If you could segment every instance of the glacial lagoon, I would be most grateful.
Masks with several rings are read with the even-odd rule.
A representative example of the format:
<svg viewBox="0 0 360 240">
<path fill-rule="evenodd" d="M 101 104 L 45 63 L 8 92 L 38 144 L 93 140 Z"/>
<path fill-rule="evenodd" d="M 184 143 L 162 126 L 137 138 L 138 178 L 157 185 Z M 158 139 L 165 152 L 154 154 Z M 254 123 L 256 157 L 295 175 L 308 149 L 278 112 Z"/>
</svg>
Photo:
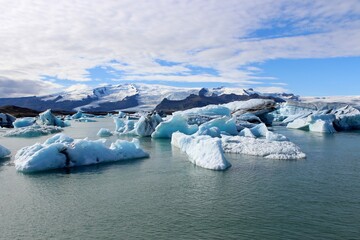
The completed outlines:
<svg viewBox="0 0 360 240">
<path fill-rule="evenodd" d="M 300 147 L 307 156 L 306 160 L 275 160 L 252 156 L 233 154 L 225 154 L 233 166 L 224 172 L 208 170 L 194 165 L 187 160 L 187 155 L 171 145 L 170 140 L 139 138 L 141 147 L 150 154 L 149 158 L 106 164 L 74 168 L 69 171 L 57 170 L 33 174 L 17 173 L 11 159 L 5 159 L 0 161 L 0 239 L 198 239 L 357 239 L 360 234 L 360 132 L 341 132 L 334 134 L 325 134 L 275 127 L 276 132 L 283 134 Z M 96 134 L 100 128 L 115 129 L 112 118 L 104 118 L 91 123 L 71 122 L 72 126 L 64 128 L 64 133 L 74 138 L 98 139 Z M 13 155 L 22 147 L 45 141 L 49 136 L 28 139 L 0 137 L 0 144 L 10 149 Z M 116 140 L 116 135 L 108 138 L 108 144 Z"/>
</svg>

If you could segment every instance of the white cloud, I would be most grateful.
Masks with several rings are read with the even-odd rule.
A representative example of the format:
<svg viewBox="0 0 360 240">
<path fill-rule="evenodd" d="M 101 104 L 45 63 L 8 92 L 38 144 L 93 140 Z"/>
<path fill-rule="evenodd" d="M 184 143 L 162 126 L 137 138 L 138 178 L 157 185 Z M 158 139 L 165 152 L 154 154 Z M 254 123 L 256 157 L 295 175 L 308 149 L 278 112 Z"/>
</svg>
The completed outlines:
<svg viewBox="0 0 360 240">
<path fill-rule="evenodd" d="M 64 0 L 60 1 L 48 0 L 27 1 L 15 0 L 2 0 L 0 6 L 0 78 L 21 82 L 29 80 L 38 84 L 45 75 L 61 79 L 82 82 L 91 81 L 87 70 L 97 66 L 109 66 L 122 71 L 121 78 L 125 80 L 140 80 L 228 82 L 245 85 L 273 79 L 256 77 L 260 69 L 245 67 L 250 64 L 280 58 L 320 58 L 350 56 L 360 56 L 360 3 L 356 0 L 319 0 L 315 1 L 257 0 L 250 1 L 230 0 L 224 1 L 220 0 L 208 1 L 199 0 L 187 1 L 158 0 L 150 1 L 114 0 L 102 1 Z M 186 65 L 215 68 L 219 76 L 205 74 L 191 75 Z M 255 35 L 256 31 L 284 27 L 284 32 L 271 37 Z M 161 59 L 181 63 L 174 66 L 160 66 L 155 59 Z M 123 64 L 109 63 L 115 59 Z M 19 93 L 26 91 L 19 88 Z M 44 85 L 51 83 L 43 81 Z"/>
</svg>

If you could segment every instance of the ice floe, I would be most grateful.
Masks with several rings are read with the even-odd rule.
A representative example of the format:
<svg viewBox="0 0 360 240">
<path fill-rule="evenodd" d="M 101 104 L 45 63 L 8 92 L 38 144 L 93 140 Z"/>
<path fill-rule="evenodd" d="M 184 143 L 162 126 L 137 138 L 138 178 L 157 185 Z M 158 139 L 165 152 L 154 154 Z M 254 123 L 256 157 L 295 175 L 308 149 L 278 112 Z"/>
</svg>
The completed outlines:
<svg viewBox="0 0 360 240">
<path fill-rule="evenodd" d="M 25 172 L 34 172 L 60 168 L 81 166 L 102 163 L 148 157 L 149 155 L 143 150 L 139 146 L 138 140 L 135 139 L 131 142 L 123 140 L 118 140 L 109 147 L 105 145 L 106 140 L 102 139 L 96 140 L 78 139 L 74 139 L 62 134 L 57 134 L 42 144 L 38 143 L 21 149 L 15 154 L 15 167 L 18 171 Z"/>
</svg>

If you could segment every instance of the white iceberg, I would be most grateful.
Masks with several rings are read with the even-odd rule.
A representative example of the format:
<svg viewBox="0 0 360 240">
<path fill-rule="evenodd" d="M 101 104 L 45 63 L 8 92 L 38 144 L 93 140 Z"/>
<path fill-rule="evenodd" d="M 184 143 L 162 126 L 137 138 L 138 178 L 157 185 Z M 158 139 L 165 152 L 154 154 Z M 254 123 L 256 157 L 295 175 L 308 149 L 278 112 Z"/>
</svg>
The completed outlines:
<svg viewBox="0 0 360 240">
<path fill-rule="evenodd" d="M 3 158 L 4 158 L 8 157 L 11 153 L 11 151 L 5 147 L 1 145 L 0 146 L 0 159 Z"/>
<path fill-rule="evenodd" d="M 222 136 L 222 146 L 225 152 L 230 153 L 235 153 L 251 155 L 274 159 L 301 159 L 306 158 L 306 155 L 300 149 L 300 148 L 293 143 L 289 141 L 270 141 L 265 139 L 261 139 L 251 138 L 239 136 Z"/>
<path fill-rule="evenodd" d="M 298 118 L 293 121 L 288 123 L 286 127 L 292 129 L 296 129 L 307 130 L 309 129 L 309 125 L 310 125 L 306 118 Z"/>
<path fill-rule="evenodd" d="M 182 133 L 190 135 L 198 131 L 198 126 L 196 125 L 189 125 L 187 122 L 186 118 L 181 115 L 173 115 L 171 118 L 160 123 L 150 137 L 155 138 L 171 138 L 171 136 L 174 132 L 178 131 Z"/>
<path fill-rule="evenodd" d="M 58 134 L 49 139 L 44 144 L 37 143 L 31 146 L 25 147 L 19 150 L 15 156 L 15 167 L 18 171 L 25 172 L 34 172 L 60 168 L 65 168 L 109 162 L 148 157 L 149 155 L 140 148 L 137 140 L 135 139 L 131 142 L 123 140 L 118 140 L 109 147 L 104 144 L 106 140 L 102 139 L 93 141 L 85 139 L 78 139 L 74 140 L 61 134 Z"/>
<path fill-rule="evenodd" d="M 46 111 L 39 114 L 39 119 L 43 125 L 53 126 L 66 127 L 67 125 L 66 123 L 57 117 L 52 113 L 51 109 L 46 110 Z"/>
<path fill-rule="evenodd" d="M 36 137 L 47 135 L 55 133 L 59 133 L 59 132 L 63 131 L 63 129 L 59 127 L 53 126 L 40 126 L 36 124 L 26 127 L 18 128 L 16 128 L 8 131 L 3 134 L 4 137 L 23 137 L 27 138 Z"/>
<path fill-rule="evenodd" d="M 171 144 L 187 154 L 189 158 L 189 161 L 196 165 L 207 169 L 216 170 L 224 170 L 230 167 L 231 165 L 226 159 L 223 152 L 220 138 L 212 138 L 209 136 L 204 135 L 202 136 L 196 135 L 191 136 L 178 132 L 174 132 L 172 136 Z"/>
<path fill-rule="evenodd" d="M 32 117 L 25 117 L 23 118 L 19 118 L 15 120 L 12 124 L 13 124 L 14 128 L 18 128 L 30 126 L 36 123 L 36 118 Z"/>
<path fill-rule="evenodd" d="M 113 135 L 111 131 L 110 130 L 105 128 L 102 128 L 98 131 L 97 136 L 102 137 L 109 137 Z"/>
</svg>

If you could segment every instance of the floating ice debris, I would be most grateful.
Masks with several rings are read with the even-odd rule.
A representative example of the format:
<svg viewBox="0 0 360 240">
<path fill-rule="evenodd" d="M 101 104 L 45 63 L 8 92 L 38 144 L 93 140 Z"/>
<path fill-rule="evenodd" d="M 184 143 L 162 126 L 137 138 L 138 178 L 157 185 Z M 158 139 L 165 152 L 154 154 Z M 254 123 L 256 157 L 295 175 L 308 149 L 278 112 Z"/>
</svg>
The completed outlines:
<svg viewBox="0 0 360 240">
<path fill-rule="evenodd" d="M 232 153 L 237 153 L 257 156 L 261 156 L 266 158 L 277 159 L 301 159 L 306 158 L 306 155 L 300 149 L 300 148 L 293 143 L 288 141 L 270 141 L 266 139 L 260 139 L 238 136 L 225 136 L 223 135 L 221 139 L 222 141 L 222 146 L 225 152 Z"/>
<path fill-rule="evenodd" d="M 109 137 L 113 135 L 110 130 L 105 128 L 102 128 L 98 131 L 97 136 L 102 137 Z"/>
<path fill-rule="evenodd" d="M 27 127 L 17 128 L 10 130 L 3 134 L 4 137 L 23 137 L 27 138 L 43 136 L 43 135 L 47 135 L 55 133 L 59 133 L 59 132 L 63 131 L 63 129 L 59 127 L 53 126 L 40 126 L 36 124 L 32 125 Z"/>
<path fill-rule="evenodd" d="M 187 122 L 186 118 L 181 115 L 173 115 L 171 118 L 160 123 L 152 134 L 151 136 L 154 138 L 171 138 L 171 136 L 174 132 L 178 131 L 187 134 L 191 134 L 195 133 L 198 129 L 198 125 L 189 125 Z"/>
<path fill-rule="evenodd" d="M 0 146 L 0 159 L 3 158 L 8 157 L 11 153 L 11 151 L 5 147 L 1 145 Z"/>
<path fill-rule="evenodd" d="M 63 121 L 55 116 L 52 112 L 51 109 L 46 110 L 46 111 L 39 114 L 39 118 L 42 124 L 50 126 L 56 126 L 63 127 L 67 126 L 64 121 Z"/>
<path fill-rule="evenodd" d="M 179 148 L 188 155 L 189 161 L 196 165 L 207 169 L 216 170 L 224 170 L 230 167 L 231 165 L 226 159 L 223 152 L 222 145 L 220 138 L 213 138 L 209 136 L 203 135 L 194 135 L 190 136 L 179 132 L 174 132 L 172 136 L 171 144 Z"/>
<path fill-rule="evenodd" d="M 15 156 L 15 167 L 18 171 L 27 172 L 34 172 L 60 168 L 81 166 L 101 163 L 106 162 L 111 162 L 125 160 L 148 157 L 149 155 L 140 148 L 137 140 L 135 139 L 131 142 L 123 140 L 117 140 L 108 147 L 104 144 L 106 140 L 102 139 L 93 141 L 85 139 L 78 139 L 74 140 L 62 134 L 58 134 L 49 139 L 44 144 L 37 143 L 31 146 L 25 147 L 19 150 Z"/>
<path fill-rule="evenodd" d="M 36 121 L 36 118 L 32 117 L 26 117 L 24 118 L 19 118 L 17 119 L 12 123 L 15 128 L 18 128 L 25 127 L 33 125 Z"/>
</svg>

